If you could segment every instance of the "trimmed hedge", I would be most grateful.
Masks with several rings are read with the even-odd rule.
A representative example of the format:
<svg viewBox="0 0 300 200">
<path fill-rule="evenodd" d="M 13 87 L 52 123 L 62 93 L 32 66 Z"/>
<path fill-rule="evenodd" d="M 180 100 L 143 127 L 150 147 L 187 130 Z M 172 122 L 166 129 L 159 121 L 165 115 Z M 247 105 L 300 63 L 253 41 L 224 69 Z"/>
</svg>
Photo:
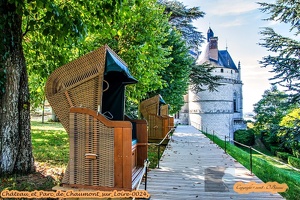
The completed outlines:
<svg viewBox="0 0 300 200">
<path fill-rule="evenodd" d="M 255 137 L 254 132 L 253 130 L 238 130 L 234 132 L 234 140 L 243 144 L 250 146 L 254 145 L 255 141 Z"/>
<path fill-rule="evenodd" d="M 286 152 L 277 152 L 276 154 L 278 158 L 279 158 L 287 162 L 288 161 L 288 157 L 291 156 L 292 156 L 292 155 Z"/>
<path fill-rule="evenodd" d="M 292 157 L 294 156 L 289 156 L 288 159 L 288 164 L 292 165 L 292 166 L 297 168 L 300 169 L 300 158 Z"/>
</svg>

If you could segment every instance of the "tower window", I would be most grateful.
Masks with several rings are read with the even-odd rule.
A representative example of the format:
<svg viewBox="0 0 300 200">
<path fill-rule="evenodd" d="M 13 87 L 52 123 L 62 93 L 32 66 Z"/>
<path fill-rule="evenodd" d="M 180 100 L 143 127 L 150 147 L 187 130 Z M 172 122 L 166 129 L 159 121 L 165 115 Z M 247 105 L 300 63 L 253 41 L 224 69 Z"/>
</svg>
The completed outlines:
<svg viewBox="0 0 300 200">
<path fill-rule="evenodd" d="M 233 102 L 233 108 L 234 112 L 238 112 L 238 108 L 236 107 L 238 107 L 237 102 L 237 95 L 238 94 L 234 93 Z"/>
<path fill-rule="evenodd" d="M 221 73 L 225 72 L 223 71 L 225 70 L 221 69 Z"/>
</svg>

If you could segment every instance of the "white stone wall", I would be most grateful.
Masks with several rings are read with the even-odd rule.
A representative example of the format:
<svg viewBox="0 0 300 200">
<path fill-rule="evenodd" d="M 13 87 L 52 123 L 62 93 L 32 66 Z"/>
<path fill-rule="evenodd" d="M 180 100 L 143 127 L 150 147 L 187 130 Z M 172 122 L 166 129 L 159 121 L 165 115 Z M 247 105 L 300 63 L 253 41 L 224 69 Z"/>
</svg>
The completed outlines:
<svg viewBox="0 0 300 200">
<path fill-rule="evenodd" d="M 233 131 L 233 127 L 232 125 L 233 123 L 231 114 L 223 113 L 221 113 L 216 114 L 190 114 L 191 125 L 195 127 L 200 130 L 207 132 L 207 133 L 217 135 L 220 139 L 224 140 L 225 135 L 228 137 Z"/>
<path fill-rule="evenodd" d="M 181 124 L 188 125 L 189 123 L 189 101 L 188 94 L 186 95 L 184 95 L 184 102 L 185 102 L 179 113 L 179 118 L 175 118 L 174 121 L 175 124 Z"/>
<path fill-rule="evenodd" d="M 238 81 L 232 79 L 232 76 L 238 77 L 238 74 L 234 74 L 228 73 L 227 79 L 221 82 L 225 85 L 218 86 L 217 91 L 211 92 L 207 90 L 196 94 L 190 90 L 189 93 L 189 101 L 188 105 L 189 111 L 189 124 L 195 127 L 200 130 L 208 131 L 208 133 L 217 135 L 220 138 L 224 140 L 225 135 L 233 139 L 233 132 L 238 129 L 245 129 L 245 124 L 240 123 L 243 117 L 242 102 L 242 84 Z M 237 108 L 235 113 L 234 111 L 234 96 L 236 96 L 236 100 Z M 230 68 L 226 70 L 230 73 Z M 239 123 L 234 123 L 239 120 Z"/>
</svg>

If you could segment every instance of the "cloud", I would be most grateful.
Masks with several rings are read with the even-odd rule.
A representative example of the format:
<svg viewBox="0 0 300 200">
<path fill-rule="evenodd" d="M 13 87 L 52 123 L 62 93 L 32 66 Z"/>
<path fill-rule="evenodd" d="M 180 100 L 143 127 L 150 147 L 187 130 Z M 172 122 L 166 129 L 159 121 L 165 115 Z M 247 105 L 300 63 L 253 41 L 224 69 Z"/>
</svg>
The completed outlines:
<svg viewBox="0 0 300 200">
<path fill-rule="evenodd" d="M 216 0 L 212 1 L 205 1 L 203 5 L 200 4 L 200 9 L 201 7 L 205 13 L 212 15 L 224 16 L 229 15 L 239 15 L 241 14 L 250 12 L 259 8 L 259 6 L 255 1 L 251 0 L 229 0 L 231 1 L 225 0 Z M 207 7 L 209 9 L 204 9 Z"/>
<path fill-rule="evenodd" d="M 243 25 L 245 23 L 240 19 L 234 19 L 236 20 L 228 21 L 225 23 L 220 24 L 220 27 L 225 27 L 225 28 L 237 26 Z"/>
</svg>

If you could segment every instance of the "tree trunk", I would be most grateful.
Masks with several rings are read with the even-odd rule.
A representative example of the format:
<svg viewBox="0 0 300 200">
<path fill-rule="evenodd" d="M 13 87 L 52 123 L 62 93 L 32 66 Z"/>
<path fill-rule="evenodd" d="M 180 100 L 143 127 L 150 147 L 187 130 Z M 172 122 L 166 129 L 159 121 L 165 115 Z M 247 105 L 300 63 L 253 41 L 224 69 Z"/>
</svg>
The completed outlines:
<svg viewBox="0 0 300 200">
<path fill-rule="evenodd" d="M 3 0 L 0 4 L 0 66 L 5 75 L 0 76 L 0 82 L 3 82 L 2 86 L 5 90 L 0 91 L 0 154 L 0 175 L 16 173 L 28 173 L 34 171 L 34 164 L 32 152 L 30 129 L 30 116 L 29 93 L 26 66 L 22 45 L 22 16 L 18 15 L 16 6 L 7 2 L 7 0 Z"/>
</svg>

